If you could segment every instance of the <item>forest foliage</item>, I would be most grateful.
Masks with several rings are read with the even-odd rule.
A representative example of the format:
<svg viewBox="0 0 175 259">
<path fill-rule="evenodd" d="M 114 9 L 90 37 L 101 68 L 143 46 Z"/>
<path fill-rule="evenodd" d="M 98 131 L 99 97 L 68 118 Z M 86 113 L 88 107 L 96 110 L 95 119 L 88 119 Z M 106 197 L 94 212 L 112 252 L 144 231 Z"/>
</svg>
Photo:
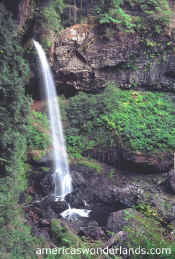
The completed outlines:
<svg viewBox="0 0 175 259">
<path fill-rule="evenodd" d="M 144 26 L 148 23 L 152 27 L 153 22 L 156 22 L 156 26 L 164 26 L 168 24 L 171 13 L 170 7 L 169 6 L 169 2 L 165 0 L 146 0 L 148 1 L 142 0 L 112 0 L 108 1 L 102 0 L 104 1 L 100 1 L 101 5 L 98 10 L 99 14 L 99 22 L 103 24 L 107 23 L 111 23 L 121 25 L 123 29 L 130 30 L 134 28 L 137 29 L 141 29 L 140 26 Z"/>
<path fill-rule="evenodd" d="M 175 106 L 171 97 L 164 93 L 154 93 L 147 91 L 142 92 L 131 90 L 121 90 L 113 84 L 105 89 L 104 93 L 95 95 L 80 93 L 76 96 L 71 98 L 69 102 L 65 108 L 67 115 L 69 126 L 65 131 L 68 145 L 68 150 L 74 153 L 81 152 L 96 147 L 104 148 L 115 147 L 119 147 L 133 151 L 149 152 L 154 153 L 173 152 L 175 148 L 175 121 L 174 112 Z"/>
<path fill-rule="evenodd" d="M 32 248 L 35 247 L 36 242 L 41 242 L 31 235 L 30 227 L 26 225 L 22 210 L 19 204 L 19 194 L 25 190 L 28 184 L 27 181 L 26 170 L 28 169 L 25 163 L 26 157 L 27 142 L 26 135 L 27 134 L 26 129 L 29 111 L 29 100 L 25 94 L 25 86 L 29 78 L 29 67 L 23 56 L 23 49 L 19 41 L 17 33 L 17 25 L 12 17 L 2 4 L 0 4 L 0 137 L 0 218 L 0 242 L 1 246 L 0 251 L 0 258 L 23 258 L 26 253 L 28 254 L 26 258 L 32 258 L 33 253 Z"/>
<path fill-rule="evenodd" d="M 112 29 L 117 28 L 126 32 L 132 32 L 136 31 L 142 33 L 146 31 L 152 32 L 151 30 L 158 33 L 162 32 L 165 27 L 169 25 L 172 12 L 170 6 L 169 0 L 99 0 L 101 1 L 94 0 L 88 1 L 90 0 L 76 0 L 72 1 L 66 0 L 64 2 L 64 8 L 70 10 L 66 13 L 69 13 L 69 15 L 63 12 L 62 18 L 63 18 L 62 22 L 66 24 L 66 19 L 69 26 L 70 24 L 83 22 L 87 19 L 96 21 L 96 22 Z M 74 19 L 70 17 L 71 13 Z"/>
<path fill-rule="evenodd" d="M 14 168 L 14 166 L 16 163 L 16 157 L 13 156 L 19 150 L 23 153 L 25 149 L 25 139 L 24 141 L 25 125 L 26 121 L 28 112 L 29 102 L 25 95 L 25 85 L 29 79 L 29 67 L 23 57 L 23 50 L 18 41 L 17 34 L 17 25 L 16 27 L 14 21 L 12 18 L 1 4 L 0 13 L 0 80 L 0 100 L 1 98 L 0 107 L 1 134 L 0 143 L 1 159 L 0 163 L 2 168 L 4 168 L 4 173 L 10 170 L 10 167 Z"/>
<path fill-rule="evenodd" d="M 35 112 L 29 117 L 29 100 L 25 93 L 25 88 L 30 76 L 29 66 L 23 57 L 23 49 L 20 43 L 15 22 L 10 13 L 5 10 L 4 6 L 0 3 L 0 136 L 0 202 L 1 206 L 0 215 L 0 242 L 2 247 L 0 258 L 32 258 L 35 245 L 43 246 L 44 242 L 38 238 L 32 237 L 30 228 L 26 223 L 19 202 L 19 194 L 25 191 L 28 185 L 26 172 L 28 168 L 25 164 L 27 145 L 31 148 L 44 149 L 48 147 L 49 142 L 45 135 L 34 126 L 36 120 L 47 129 L 47 120 L 44 115 Z M 135 151 L 159 153 L 160 152 L 173 152 L 175 148 L 175 133 L 174 104 L 170 96 L 160 93 L 129 91 L 122 91 L 112 84 L 103 93 L 96 95 L 81 93 L 71 98 L 64 106 L 65 115 L 64 120 L 68 123 L 65 132 L 69 153 L 75 156 L 83 154 L 86 150 L 96 147 L 104 148 L 120 146 Z M 97 22 L 111 28 L 117 28 L 127 31 L 137 30 L 141 31 L 154 29 L 158 34 L 168 24 L 171 13 L 168 0 L 117 0 L 83 1 L 70 1 L 56 0 L 50 2 L 47 8 L 39 9 L 34 4 L 34 20 L 36 17 L 45 30 L 52 30 L 56 33 L 64 26 L 63 19 L 65 14 L 63 11 L 67 8 L 72 8 L 73 12 L 80 12 L 81 16 L 75 15 L 71 22 L 74 23 L 84 19 L 92 12 Z M 90 166 L 100 173 L 101 167 L 84 160 L 83 164 Z M 70 245 L 70 234 L 61 233 Z M 57 237 L 56 225 L 52 224 L 53 230 Z M 140 235 L 135 237 L 137 245 L 139 243 Z M 46 45 L 50 46 L 49 40 Z M 40 1 L 31 1 L 35 3 Z"/>
</svg>

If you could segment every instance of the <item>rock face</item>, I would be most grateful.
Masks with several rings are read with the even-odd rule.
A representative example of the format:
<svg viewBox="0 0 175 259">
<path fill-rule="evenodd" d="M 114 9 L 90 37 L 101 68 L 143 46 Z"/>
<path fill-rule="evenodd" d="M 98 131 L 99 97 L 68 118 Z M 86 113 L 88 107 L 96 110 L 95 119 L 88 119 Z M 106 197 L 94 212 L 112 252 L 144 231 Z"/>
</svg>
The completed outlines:
<svg viewBox="0 0 175 259">
<path fill-rule="evenodd" d="M 170 193 L 175 194 L 175 174 L 173 169 L 171 172 L 170 170 L 169 178 L 168 178 L 166 183 L 167 187 L 167 189 Z"/>
<path fill-rule="evenodd" d="M 92 211 L 88 218 L 79 218 L 75 221 L 68 221 L 71 228 L 76 234 L 85 236 L 91 239 L 105 239 L 107 231 L 117 233 L 121 231 L 126 231 L 124 239 L 117 241 L 117 246 L 127 238 L 127 229 L 124 227 L 129 227 L 135 233 L 139 227 L 146 232 L 144 222 L 148 222 L 147 220 L 151 220 L 144 216 L 144 212 L 149 214 L 151 209 L 151 215 L 158 219 L 162 218 L 167 223 L 173 223 L 175 216 L 175 208 L 174 195 L 167 193 L 166 185 L 166 181 L 172 176 L 171 172 L 167 174 L 157 174 L 147 175 L 130 172 L 118 171 L 111 177 L 109 173 L 111 168 L 103 164 L 101 173 L 99 173 L 93 168 L 80 164 L 74 164 L 70 166 L 73 185 L 73 192 L 66 197 L 66 201 L 70 203 L 72 208 L 87 209 Z M 50 239 L 52 219 L 59 219 L 62 223 L 65 219 L 61 219 L 60 213 L 69 208 L 65 201 L 55 202 L 52 195 L 54 186 L 52 180 L 52 174 L 51 170 L 47 170 L 37 164 L 32 171 L 28 172 L 29 176 L 29 187 L 27 191 L 21 194 L 20 203 L 24 203 L 28 193 L 33 198 L 33 202 L 25 207 L 27 218 L 32 227 L 33 231 L 38 235 L 44 235 L 45 238 Z M 132 207 L 136 205 L 143 210 L 137 210 Z M 148 223 L 152 226 L 152 220 Z M 144 205 L 140 207 L 139 204 Z"/>
<path fill-rule="evenodd" d="M 134 218 L 137 216 L 141 216 L 141 214 L 133 209 L 130 208 L 130 209 L 119 210 L 119 211 L 111 213 L 111 214 L 108 219 L 107 225 L 107 229 L 111 231 L 112 232 L 117 233 L 122 230 L 124 229 L 124 227 L 132 225 L 135 225 L 135 230 L 138 226 L 137 227 L 138 223 L 136 219 Z"/>
<path fill-rule="evenodd" d="M 87 209 L 91 210 L 90 221 L 98 222 L 99 226 L 103 226 L 106 225 L 107 219 L 110 213 L 117 210 L 135 205 L 139 195 L 139 190 L 135 184 L 128 184 L 126 183 L 125 187 L 120 187 L 106 174 L 101 174 L 94 171 L 94 169 L 81 165 L 74 165 L 71 169 L 72 180 L 73 184 L 73 192 L 66 197 L 67 202 L 71 205 L 72 208 Z M 52 175 L 51 171 L 38 171 L 37 166 L 35 173 L 30 172 L 30 178 L 29 176 L 30 186 L 28 192 L 33 198 L 40 202 L 36 202 L 36 206 L 41 210 L 41 220 L 50 219 L 49 215 L 53 216 L 58 215 L 64 210 L 65 210 L 67 205 L 63 202 L 64 203 L 56 203 L 52 197 L 54 188 L 52 179 Z M 98 225 L 97 228 L 98 231 Z"/>
<path fill-rule="evenodd" d="M 12 1 L 10 0 L 6 0 L 4 4 L 5 4 L 6 8 L 12 12 L 14 16 L 17 19 L 18 27 L 19 32 L 25 24 L 27 19 L 31 16 L 32 12 L 32 1 L 30 0 L 16 0 Z"/>
<path fill-rule="evenodd" d="M 169 182 L 170 182 L 170 186 L 173 193 L 175 194 L 175 174 L 173 175 L 172 175 Z"/>
<path fill-rule="evenodd" d="M 173 165 L 173 154 L 164 154 L 164 156 L 160 157 L 154 155 L 150 153 L 151 154 L 147 154 L 140 152 L 132 152 L 124 149 L 116 148 L 101 149 L 95 148 L 96 149 L 89 150 L 84 153 L 84 155 L 92 157 L 100 161 L 117 167 L 117 168 L 134 170 L 135 171 L 145 173 L 158 173 L 163 172 L 171 170 L 170 169 Z"/>
<path fill-rule="evenodd" d="M 105 206 L 109 207 L 109 210 L 114 211 L 123 205 L 125 207 L 133 206 L 136 202 L 139 191 L 134 185 L 127 185 L 123 188 L 121 188 L 111 181 L 108 175 L 102 175 L 94 172 L 94 170 L 89 168 L 85 166 L 80 165 L 73 167 L 71 172 L 73 181 L 73 187 L 74 191 L 71 196 L 72 204 L 73 207 L 77 207 L 81 206 L 80 201 L 86 201 L 86 203 L 91 205 L 91 209 L 102 210 Z M 78 172 L 84 172 L 83 173 Z"/>
<path fill-rule="evenodd" d="M 53 64 L 53 68 L 55 72 L 57 83 L 73 87 L 78 90 L 93 92 L 97 92 L 101 90 L 106 86 L 104 82 L 114 81 L 122 88 L 126 89 L 143 87 L 147 89 L 160 89 L 164 91 L 175 91 L 175 58 L 173 53 L 167 54 L 163 54 L 164 49 L 160 50 L 159 56 L 156 49 L 152 52 L 155 55 L 151 55 L 149 51 L 144 51 L 149 49 L 149 46 L 145 46 L 140 36 L 134 33 L 132 34 L 128 34 L 121 32 L 116 32 L 114 36 L 109 39 L 104 36 L 103 32 L 100 34 L 101 27 L 96 27 L 91 25 L 83 24 L 81 25 L 75 25 L 63 31 L 60 36 L 56 39 L 55 43 Z M 166 43 L 170 40 L 167 35 L 161 44 L 166 50 Z"/>
</svg>

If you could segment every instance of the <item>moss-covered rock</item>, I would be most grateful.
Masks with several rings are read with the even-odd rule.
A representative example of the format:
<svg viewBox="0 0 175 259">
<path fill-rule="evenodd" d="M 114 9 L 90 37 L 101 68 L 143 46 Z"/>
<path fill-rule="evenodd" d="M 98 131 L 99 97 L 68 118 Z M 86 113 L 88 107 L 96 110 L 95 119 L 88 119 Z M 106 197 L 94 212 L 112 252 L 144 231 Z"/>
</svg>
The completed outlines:
<svg viewBox="0 0 175 259">
<path fill-rule="evenodd" d="M 93 7 L 96 6 L 96 16 L 97 20 L 93 24 L 77 24 L 65 29 L 61 33 L 55 40 L 53 65 L 56 81 L 60 84 L 64 85 L 66 91 L 72 87 L 76 90 L 81 90 L 89 92 L 101 92 L 106 86 L 106 80 L 115 81 L 121 88 L 130 89 L 146 88 L 164 91 L 171 91 L 175 92 L 174 61 L 174 31 L 175 29 L 173 13 L 168 0 L 162 1 L 143 0 L 137 1 L 127 1 L 129 0 L 117 1 L 112 0 L 110 1 L 93 1 Z"/>
<path fill-rule="evenodd" d="M 157 171 L 166 170 L 172 165 L 172 161 L 175 145 L 175 140 L 174 133 L 175 129 L 174 108 L 173 96 L 167 94 L 135 91 L 123 91 L 112 85 L 101 94 L 97 95 L 87 95 L 82 93 L 70 99 L 69 103 L 65 105 L 69 126 L 65 131 L 68 145 L 68 151 L 75 154 L 78 153 L 91 155 L 99 159 L 101 153 L 106 154 L 101 160 L 115 164 L 127 161 L 128 165 L 138 165 L 148 171 L 151 169 Z"/>
<path fill-rule="evenodd" d="M 63 221 L 62 223 L 61 221 L 57 219 L 53 219 L 51 222 L 51 228 L 53 240 L 58 244 L 63 246 L 74 247 L 81 247 L 81 243 L 82 243 L 81 239 L 74 233 L 73 232 L 68 225 Z"/>
</svg>

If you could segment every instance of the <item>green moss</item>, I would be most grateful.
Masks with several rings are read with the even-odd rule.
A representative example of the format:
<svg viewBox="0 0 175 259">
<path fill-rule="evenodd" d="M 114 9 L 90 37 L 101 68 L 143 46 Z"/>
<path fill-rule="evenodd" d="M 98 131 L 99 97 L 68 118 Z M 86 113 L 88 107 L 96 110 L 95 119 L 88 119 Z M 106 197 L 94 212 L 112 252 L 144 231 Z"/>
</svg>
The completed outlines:
<svg viewBox="0 0 175 259">
<path fill-rule="evenodd" d="M 84 159 L 76 161 L 80 164 L 84 165 L 90 168 L 95 170 L 97 173 L 101 173 L 102 172 L 102 168 L 100 164 L 98 162 L 90 160 Z"/>
<path fill-rule="evenodd" d="M 77 248 L 85 251 L 84 253 L 78 254 L 73 253 L 66 256 L 64 253 L 64 255 L 60 255 L 59 258 L 68 258 L 68 259 L 72 258 L 72 259 L 76 256 L 77 259 L 88 259 L 99 258 L 99 256 L 97 255 L 92 255 L 86 251 L 91 248 L 103 247 L 104 244 L 101 242 L 89 241 L 88 239 L 84 238 L 84 240 L 79 237 L 75 234 L 73 232 L 67 224 L 62 222 L 61 221 L 57 219 L 53 219 L 51 223 L 51 227 L 52 237 L 53 241 L 57 244 L 59 244 L 59 248 L 69 248 L 73 250 L 71 251 L 75 251 Z M 56 258 L 54 257 L 48 257 L 48 259 L 51 258 Z"/>
<path fill-rule="evenodd" d="M 168 94 L 164 93 L 141 92 L 132 90 L 126 91 L 121 90 L 114 85 L 110 85 L 102 94 L 97 95 L 93 95 L 81 93 L 77 96 L 73 97 L 65 108 L 67 115 L 69 124 L 69 128 L 65 130 L 69 152 L 78 152 L 81 154 L 89 149 L 96 147 L 104 148 L 115 147 L 120 147 L 134 151 L 157 153 L 169 152 L 170 153 L 174 152 L 175 146 L 175 120 L 174 113 L 175 105 L 172 99 Z"/>
<path fill-rule="evenodd" d="M 51 229 L 53 237 L 53 240 L 55 240 L 55 242 L 61 244 L 62 246 L 75 247 L 80 247 L 82 242 L 80 238 L 71 231 L 69 227 L 65 224 L 61 223 L 58 219 L 53 219 L 51 223 Z"/>
</svg>

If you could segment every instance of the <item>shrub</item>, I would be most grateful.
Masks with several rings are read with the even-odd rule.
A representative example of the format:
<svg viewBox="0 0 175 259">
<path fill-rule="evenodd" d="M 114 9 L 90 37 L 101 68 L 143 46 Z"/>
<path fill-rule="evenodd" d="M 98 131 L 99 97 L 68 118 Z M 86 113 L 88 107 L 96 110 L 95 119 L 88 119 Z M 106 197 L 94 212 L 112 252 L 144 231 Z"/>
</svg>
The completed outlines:
<svg viewBox="0 0 175 259">
<path fill-rule="evenodd" d="M 4 172 L 11 171 L 14 170 L 9 168 L 14 168 L 18 163 L 17 153 L 19 156 L 20 160 L 24 152 L 25 148 L 24 142 L 25 144 L 25 125 L 28 112 L 29 102 L 25 95 L 25 91 L 24 87 L 29 78 L 29 66 L 23 58 L 23 50 L 20 45 L 17 38 L 16 33 L 16 26 L 9 13 L 4 9 L 3 5 L 1 5 L 0 12 L 0 44 L 1 48 L 0 55 L 0 101 L 0 122 L 1 130 L 0 147 L 1 157 L 0 166 Z M 18 152 L 20 150 L 22 155 Z"/>
<path fill-rule="evenodd" d="M 69 125 L 65 131 L 69 150 L 78 150 L 81 154 L 86 150 L 96 147 L 104 148 L 113 147 L 121 147 L 126 148 L 132 151 L 137 151 L 157 153 L 166 152 L 174 152 L 175 146 L 175 125 L 174 108 L 175 106 L 170 96 L 164 93 L 154 93 L 146 91 L 142 92 L 130 90 L 126 91 L 121 90 L 114 85 L 109 85 L 102 94 L 94 95 L 82 93 L 76 96 L 71 98 L 69 103 L 66 108 Z"/>
<path fill-rule="evenodd" d="M 44 6 L 38 14 L 36 11 L 37 19 L 40 20 L 41 26 L 45 29 L 51 30 L 55 32 L 58 32 L 61 28 L 62 27 L 61 22 L 61 13 L 62 13 L 64 8 L 64 4 L 63 0 L 57 0 L 53 1 L 49 1 L 49 2 L 45 8 Z"/>
<path fill-rule="evenodd" d="M 171 10 L 169 6 L 169 2 L 166 0 L 133 0 L 111 0 L 107 2 L 105 1 L 101 1 L 97 9 L 98 10 L 97 14 L 98 14 L 99 23 L 106 24 L 116 24 L 119 28 L 123 30 L 130 31 L 136 30 L 142 33 L 146 31 L 155 32 L 159 34 L 162 29 L 169 24 L 171 15 Z M 132 10 L 139 10 L 139 16 L 132 16 Z"/>
<path fill-rule="evenodd" d="M 1 136 L 0 141 L 0 175 L 0 222 L 1 226 L 0 231 L 0 241 L 1 245 L 0 258 L 35 258 L 33 250 L 35 247 L 37 239 L 32 236 L 30 230 L 29 226 L 27 226 L 21 209 L 18 203 L 19 199 L 19 193 L 27 188 L 26 167 L 24 162 L 26 154 L 26 127 L 29 111 L 29 101 L 25 94 L 25 89 L 24 87 L 29 78 L 29 68 L 23 57 L 23 50 L 19 42 L 16 34 L 17 28 L 14 20 L 1 3 L 0 5 L 0 76 L 0 132 Z"/>
<path fill-rule="evenodd" d="M 29 117 L 28 123 L 26 127 L 27 127 L 27 140 L 28 148 L 31 150 L 46 150 L 51 142 L 50 140 L 49 133 L 49 125 L 47 117 L 47 115 L 37 111 L 32 111 L 32 112 Z"/>
<path fill-rule="evenodd" d="M 134 249 L 139 248 L 142 253 L 132 254 L 131 258 L 135 258 L 142 259 L 144 255 L 144 257 L 148 256 L 148 257 L 153 259 L 158 257 L 161 258 L 173 259 L 175 255 L 175 248 L 174 241 L 168 238 L 169 237 L 165 235 L 165 230 L 161 227 L 160 223 L 150 218 L 143 217 L 138 215 L 134 215 L 134 221 L 137 221 L 137 231 L 135 227 L 129 226 L 124 228 L 124 229 L 128 234 L 128 239 L 127 246 L 130 248 Z M 125 217 L 130 217 L 130 214 Z M 157 250 L 157 255 L 156 253 Z"/>
</svg>

